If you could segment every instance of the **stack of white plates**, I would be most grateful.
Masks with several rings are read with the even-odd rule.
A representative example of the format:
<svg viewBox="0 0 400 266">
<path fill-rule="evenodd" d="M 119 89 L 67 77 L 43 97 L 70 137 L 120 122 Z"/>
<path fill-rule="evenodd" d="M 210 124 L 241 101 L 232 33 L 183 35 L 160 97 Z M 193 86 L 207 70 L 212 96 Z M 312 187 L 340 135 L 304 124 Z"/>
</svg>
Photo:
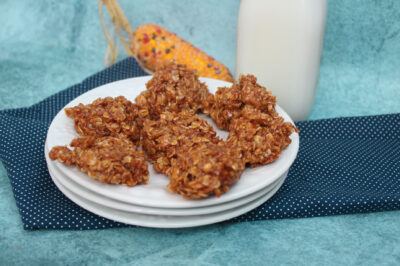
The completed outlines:
<svg viewBox="0 0 400 266">
<path fill-rule="evenodd" d="M 213 197 L 197 200 L 188 200 L 179 195 L 170 193 L 167 188 L 169 180 L 166 176 L 155 173 L 151 165 L 149 165 L 150 176 L 149 184 L 131 187 L 101 183 L 75 168 L 49 159 L 48 155 L 51 148 L 58 145 L 65 145 L 70 143 L 72 139 L 78 136 L 73 125 L 73 121 L 65 116 L 64 110 L 61 110 L 54 119 L 49 129 L 45 146 L 45 154 L 49 172 L 54 182 L 61 192 L 81 207 L 95 214 L 123 223 L 150 227 L 169 228 L 189 227 L 210 224 L 226 220 L 243 214 L 263 204 L 277 192 L 286 178 L 289 168 L 296 157 L 299 145 L 298 133 L 291 136 L 292 142 L 283 152 L 280 158 L 275 162 L 265 166 L 246 169 L 237 183 L 226 193 L 219 197 Z M 80 96 L 69 103 L 66 107 L 72 107 L 80 103 L 87 104 L 100 97 L 114 97 L 122 95 L 133 102 L 138 94 L 145 89 L 145 84 L 151 77 L 142 77 L 118 81 L 94 89 Z M 201 78 L 208 85 L 210 92 L 215 93 L 217 87 L 232 85 L 229 83 L 217 80 Z M 277 111 L 288 121 L 293 122 L 281 108 L 277 107 Z M 227 132 L 220 131 L 214 126 L 219 136 L 225 137 Z"/>
</svg>

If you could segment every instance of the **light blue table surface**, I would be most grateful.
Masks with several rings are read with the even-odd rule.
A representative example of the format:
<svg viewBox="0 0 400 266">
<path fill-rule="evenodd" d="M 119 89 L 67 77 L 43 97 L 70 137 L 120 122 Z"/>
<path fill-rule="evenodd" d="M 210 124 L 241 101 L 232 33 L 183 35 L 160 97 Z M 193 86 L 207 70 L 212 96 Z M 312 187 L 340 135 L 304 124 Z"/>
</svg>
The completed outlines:
<svg viewBox="0 0 400 266">
<path fill-rule="evenodd" d="M 0 164 L 0 265 L 151 265 L 243 265 L 247 264 L 326 265 L 400 265 L 400 211 L 301 219 L 277 220 L 206 226 L 196 228 L 168 230 L 164 229 L 132 228 L 84 231 L 24 231 L 4 167 Z M 106 45 L 99 23 L 97 1 L 58 1 L 0 0 L 0 109 L 28 106 L 67 87 L 104 68 L 103 59 Z M 322 62 L 317 97 L 309 119 L 393 113 L 400 113 L 400 0 L 394 0 L 330 0 Z M 239 0 L 167 1 L 145 0 L 119 1 L 133 27 L 150 22 L 164 26 L 225 63 L 233 72 L 235 65 L 236 29 Z M 118 58 L 126 57 L 123 52 Z"/>
</svg>

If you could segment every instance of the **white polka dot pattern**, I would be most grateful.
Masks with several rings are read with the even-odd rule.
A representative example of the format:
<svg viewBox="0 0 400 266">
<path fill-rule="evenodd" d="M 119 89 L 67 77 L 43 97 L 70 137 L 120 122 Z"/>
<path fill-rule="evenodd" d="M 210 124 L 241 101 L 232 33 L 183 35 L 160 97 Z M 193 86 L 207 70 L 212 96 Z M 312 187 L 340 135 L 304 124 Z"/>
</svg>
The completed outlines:
<svg viewBox="0 0 400 266">
<path fill-rule="evenodd" d="M 266 219 L 293 218 L 321 216 L 395 210 L 400 210 L 400 114 L 362 117 L 341 118 L 301 122 L 297 125 L 300 130 L 300 146 L 298 156 L 291 168 L 286 181 L 278 193 L 266 204 L 246 214 L 236 218 L 232 221 L 250 221 Z"/>
<path fill-rule="evenodd" d="M 282 188 L 271 200 L 253 211 L 231 220 L 230 222 L 249 221 L 269 219 L 307 217 L 392 210 L 400 210 L 400 114 L 366 117 L 342 118 L 298 123 L 300 131 L 300 148 L 298 156 Z M 126 225 L 105 219 L 80 208 L 64 196 L 53 183 L 48 173 L 43 153 L 46 134 L 49 124 L 58 111 L 74 98 L 91 89 L 116 80 L 145 75 L 134 59 L 129 58 L 87 79 L 81 83 L 58 93 L 28 108 L 24 108 L 0 111 L 0 157 L 8 173 L 16 201 L 25 229 L 72 229 L 77 230 L 121 227 Z"/>
</svg>

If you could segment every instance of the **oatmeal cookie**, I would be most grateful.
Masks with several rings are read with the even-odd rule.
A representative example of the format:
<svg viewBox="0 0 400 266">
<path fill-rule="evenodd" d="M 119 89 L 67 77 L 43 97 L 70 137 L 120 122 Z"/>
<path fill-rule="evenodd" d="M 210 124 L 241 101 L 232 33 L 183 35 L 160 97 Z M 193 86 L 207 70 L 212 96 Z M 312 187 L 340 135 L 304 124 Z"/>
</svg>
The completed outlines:
<svg viewBox="0 0 400 266">
<path fill-rule="evenodd" d="M 221 142 L 217 144 L 209 142 L 187 147 L 180 148 L 176 159 L 172 161 L 172 166 L 166 173 L 170 179 L 170 183 L 168 187 L 171 192 L 182 195 L 183 197 L 192 199 L 205 198 L 211 195 L 219 196 L 228 191 L 231 186 L 238 180 L 245 168 L 243 161 L 240 158 L 240 154 L 234 149 Z"/>
<path fill-rule="evenodd" d="M 210 116 L 220 129 L 229 130 L 230 123 L 242 116 L 242 110 L 246 108 L 251 108 L 265 114 L 271 114 L 275 113 L 276 97 L 272 95 L 271 91 L 268 90 L 257 83 L 257 79 L 252 75 L 241 75 L 238 82 L 233 83 L 232 87 L 219 87 L 215 95 L 208 95 L 203 110 L 204 113 Z"/>
<path fill-rule="evenodd" d="M 110 97 L 96 99 L 93 103 L 85 105 L 81 104 L 71 108 L 65 108 L 66 115 L 74 120 L 74 125 L 77 132 L 84 136 L 96 136 L 100 137 L 105 136 L 115 136 L 122 133 L 128 136 L 135 141 L 139 140 L 140 134 L 141 120 L 147 115 L 140 112 L 137 106 L 122 96 L 114 98 Z"/>
<path fill-rule="evenodd" d="M 171 160 L 176 158 L 179 148 L 183 146 L 189 147 L 201 143 L 211 142 L 212 143 L 217 143 L 221 141 L 216 135 L 216 133 L 212 126 L 205 120 L 199 116 L 195 115 L 190 112 L 182 111 L 184 112 L 176 113 L 166 112 L 161 114 L 159 120 L 145 120 L 142 131 L 142 147 L 147 154 L 149 159 L 153 164 L 155 171 L 161 173 L 165 173 L 167 169 L 171 166 Z"/>
<path fill-rule="evenodd" d="M 141 110 L 147 110 L 151 119 L 157 120 L 162 112 L 179 112 L 184 111 L 196 113 L 201 107 L 209 93 L 208 89 L 205 83 L 200 82 L 198 76 L 195 71 L 189 70 L 183 65 L 179 65 L 175 63 L 171 63 L 158 69 L 150 81 L 146 85 L 146 90 L 144 91 L 136 98 L 136 102 Z"/>
<path fill-rule="evenodd" d="M 124 136 L 113 137 L 109 136 L 103 137 L 83 136 L 73 139 L 70 145 L 75 148 L 72 150 L 65 146 L 57 146 L 52 148 L 49 155 L 52 160 L 57 160 L 68 165 L 74 165 L 82 171 L 91 177 L 98 180 L 103 183 L 120 184 L 130 186 L 134 186 L 138 184 L 147 184 L 149 176 L 148 168 L 144 152 L 137 149 L 135 145 L 130 140 Z"/>
<path fill-rule="evenodd" d="M 241 118 L 235 120 L 231 123 L 229 135 L 226 141 L 228 145 L 239 150 L 242 154 L 242 158 L 244 163 L 248 164 L 252 167 L 268 164 L 278 159 L 282 152 L 291 142 L 290 136 L 294 131 L 298 132 L 297 128 L 288 122 L 284 122 L 283 118 L 279 117 L 274 117 L 270 119 L 263 120 L 264 124 Z"/>
</svg>

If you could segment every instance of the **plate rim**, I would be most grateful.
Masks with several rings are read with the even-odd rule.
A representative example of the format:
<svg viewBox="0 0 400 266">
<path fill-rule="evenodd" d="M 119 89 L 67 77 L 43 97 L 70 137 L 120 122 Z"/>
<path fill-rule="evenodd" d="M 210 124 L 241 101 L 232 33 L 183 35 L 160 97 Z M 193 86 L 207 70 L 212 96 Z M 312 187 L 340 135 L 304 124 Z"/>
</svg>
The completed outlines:
<svg viewBox="0 0 400 266">
<path fill-rule="evenodd" d="M 165 221 L 172 218 L 185 220 L 182 216 L 162 216 L 158 217 L 153 215 L 127 213 L 122 211 L 103 206 L 89 200 L 81 198 L 80 196 L 75 194 L 71 191 L 64 187 L 56 180 L 52 178 L 53 182 L 57 187 L 66 197 L 79 206 L 87 211 L 110 220 L 130 225 L 154 228 L 185 228 L 203 226 L 213 224 L 234 218 L 246 213 L 262 205 L 274 196 L 282 186 L 285 180 L 282 180 L 274 189 L 257 199 L 242 206 L 229 210 L 218 213 L 215 213 L 207 215 L 194 215 L 191 222 L 187 221 L 176 222 L 170 222 L 169 224 Z M 124 213 L 131 217 L 128 219 L 122 216 L 117 216 L 110 214 L 98 209 L 96 209 L 101 207 L 113 211 L 120 214 Z M 141 216 L 148 217 L 146 222 L 136 220 Z M 163 219 L 163 221 L 155 221 L 158 219 Z M 183 216 L 187 218 L 191 216 Z"/>
</svg>

